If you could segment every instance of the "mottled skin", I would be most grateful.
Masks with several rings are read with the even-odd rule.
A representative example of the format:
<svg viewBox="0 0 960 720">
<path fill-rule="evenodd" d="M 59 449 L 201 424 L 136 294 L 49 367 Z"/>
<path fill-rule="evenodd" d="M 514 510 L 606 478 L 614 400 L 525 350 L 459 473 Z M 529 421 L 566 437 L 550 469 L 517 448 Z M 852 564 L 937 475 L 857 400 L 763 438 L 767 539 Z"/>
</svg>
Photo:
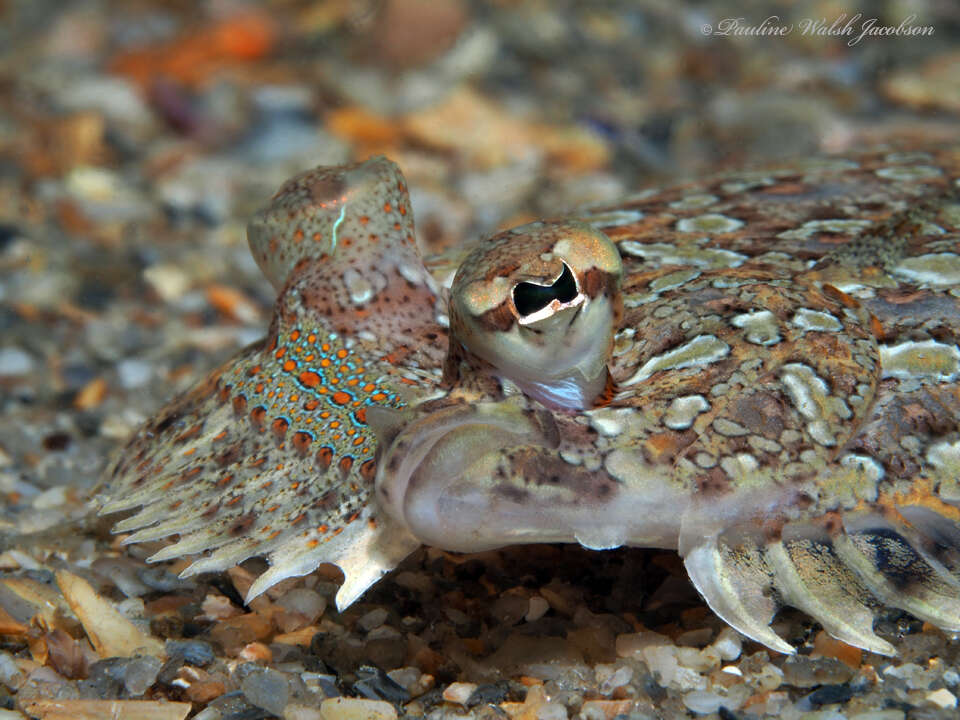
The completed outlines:
<svg viewBox="0 0 960 720">
<path fill-rule="evenodd" d="M 740 631 L 784 653 L 793 650 L 768 627 L 779 606 L 792 604 L 814 616 L 833 636 L 890 655 L 895 649 L 871 631 L 877 605 L 900 607 L 947 630 L 960 631 L 960 303 L 960 152 L 939 149 L 928 153 L 875 152 L 852 158 L 801 161 L 779 171 L 743 172 L 637 196 L 570 221 L 527 225 L 485 241 L 464 261 L 450 292 L 450 351 L 444 362 L 426 334 L 440 335 L 428 279 L 410 282 L 424 308 L 397 321 L 402 309 L 382 307 L 374 317 L 344 289 L 345 257 L 298 254 L 287 237 L 258 258 L 274 279 L 290 268 L 269 341 L 288 347 L 292 324 L 310 322 L 354 341 L 390 391 L 367 412 L 377 426 L 376 503 L 369 503 L 371 480 L 353 465 L 344 475 L 307 463 L 273 473 L 289 481 L 313 469 L 309 494 L 258 491 L 246 464 L 269 449 L 270 463 L 297 456 L 289 436 L 305 420 L 285 416 L 289 425 L 270 434 L 278 414 L 271 406 L 235 431 L 241 452 L 217 464 L 213 435 L 230 422 L 239 372 L 269 361 L 270 377 L 283 380 L 272 346 L 257 346 L 152 422 L 131 444 L 118 465 L 115 509 L 147 505 L 120 529 L 144 528 L 131 541 L 181 533 L 181 542 L 158 555 L 169 557 L 223 545 L 190 568 L 220 568 L 250 554 L 272 551 L 271 568 L 255 590 L 329 560 L 345 568 L 349 600 L 419 541 L 464 552 L 522 542 L 577 541 L 593 549 L 633 545 L 678 548 L 693 581 L 716 612 Z M 327 513 L 363 548 L 347 553 L 335 540 L 306 552 L 300 544 L 321 539 L 314 526 Z M 235 496 L 217 487 L 217 474 L 244 467 L 237 511 L 224 510 Z M 349 256 L 357 273 L 379 272 L 391 252 L 365 264 Z M 257 493 L 270 496 L 285 522 L 266 517 Z M 350 230 L 356 253 L 382 252 Z M 308 506 L 310 534 L 301 536 L 293 521 Z M 315 493 L 330 488 L 338 494 L 318 506 Z M 266 236 L 250 232 L 256 254 Z M 284 205 L 291 191 L 280 191 L 273 208 Z M 206 458 L 184 457 L 177 444 Z M 405 395 L 404 375 L 418 379 Z M 437 393 L 441 363 L 447 385 Z M 195 436 L 176 440 L 199 423 Z"/>
<path fill-rule="evenodd" d="M 308 573 L 324 561 L 340 564 L 348 578 L 337 599 L 346 605 L 418 545 L 415 541 L 380 523 L 371 502 L 377 442 L 370 424 L 378 409 L 384 415 L 438 389 L 447 331 L 435 320 L 440 311 L 434 285 L 417 254 L 406 186 L 396 166 L 382 157 L 363 164 L 312 171 L 290 179 L 248 226 L 251 251 L 279 293 L 267 339 L 250 347 L 162 411 L 132 439 L 114 467 L 115 490 L 103 513 L 143 506 L 139 512 L 116 525 L 119 531 L 137 530 L 126 542 L 136 542 L 178 534 L 179 541 L 153 556 L 154 560 L 213 551 L 193 564 L 187 573 L 226 568 L 252 555 L 269 553 L 272 568 L 252 588 L 253 596 L 288 576 Z"/>
</svg>

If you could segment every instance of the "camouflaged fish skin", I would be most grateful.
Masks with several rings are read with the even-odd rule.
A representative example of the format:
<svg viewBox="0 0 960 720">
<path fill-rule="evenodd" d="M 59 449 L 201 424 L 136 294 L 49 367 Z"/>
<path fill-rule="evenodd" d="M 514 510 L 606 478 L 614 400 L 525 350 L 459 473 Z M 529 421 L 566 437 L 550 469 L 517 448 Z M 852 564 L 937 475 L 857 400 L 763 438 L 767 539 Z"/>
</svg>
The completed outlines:
<svg viewBox="0 0 960 720">
<path fill-rule="evenodd" d="M 899 607 L 950 632 L 960 630 L 960 151 L 936 148 L 926 152 L 876 151 L 855 156 L 800 160 L 777 169 L 735 172 L 664 190 L 650 190 L 562 221 L 531 224 L 490 238 L 465 259 L 450 290 L 450 352 L 443 358 L 422 339 L 427 331 L 439 338 L 437 301 L 422 281 L 423 310 L 400 323 L 416 330 L 380 336 L 365 302 L 297 303 L 345 274 L 335 253 L 331 273 L 301 280 L 295 263 L 280 300 L 271 338 L 283 333 L 285 317 L 330 324 L 344 341 L 360 343 L 360 326 L 375 337 L 363 346 L 365 366 L 376 367 L 393 396 L 370 406 L 376 429 L 373 478 L 340 485 L 315 465 L 270 474 L 275 481 L 338 489 L 336 504 L 311 510 L 309 524 L 350 513 L 375 523 L 350 535 L 353 543 L 375 537 L 344 566 L 353 598 L 418 541 L 465 552 L 523 542 L 568 541 L 599 549 L 628 545 L 678 548 L 695 586 L 723 620 L 781 653 L 794 650 L 768 626 L 782 605 L 798 606 L 845 642 L 888 655 L 896 650 L 871 630 L 877 607 Z M 208 505 L 216 522 L 229 494 L 216 490 L 211 445 L 237 395 L 222 378 L 276 353 L 269 345 L 255 347 L 181 402 L 175 431 L 162 425 L 170 410 L 133 441 L 116 472 L 124 508 L 146 503 L 138 519 L 121 526 L 152 538 L 177 533 L 182 537 L 162 557 L 241 543 L 246 554 L 271 552 L 267 583 L 311 570 L 310 563 L 338 562 L 336 539 L 298 556 L 289 512 L 308 501 L 277 491 L 277 546 L 255 532 L 265 520 L 248 472 L 233 517 L 252 517 L 249 527 L 187 525 Z M 270 431 L 278 415 L 264 403 L 264 417 L 230 421 L 245 444 L 274 442 L 272 453 L 291 453 L 289 435 L 300 430 L 305 416 L 290 417 L 282 439 Z M 174 435 L 203 425 L 185 444 L 208 458 L 200 469 L 173 449 Z M 158 465 L 161 477 L 137 495 L 134 467 Z M 218 550 L 198 563 L 211 570 L 236 560 Z M 409 369 L 385 361 L 401 339 Z M 381 307 L 373 316 L 386 325 L 400 308 Z M 248 454 L 229 458 L 219 473 L 249 462 Z M 377 569 L 357 580 L 366 555 Z M 336 228 L 361 253 L 360 237 Z M 272 360 L 270 377 L 285 378 Z M 385 555 L 385 536 L 398 540 Z"/>
</svg>

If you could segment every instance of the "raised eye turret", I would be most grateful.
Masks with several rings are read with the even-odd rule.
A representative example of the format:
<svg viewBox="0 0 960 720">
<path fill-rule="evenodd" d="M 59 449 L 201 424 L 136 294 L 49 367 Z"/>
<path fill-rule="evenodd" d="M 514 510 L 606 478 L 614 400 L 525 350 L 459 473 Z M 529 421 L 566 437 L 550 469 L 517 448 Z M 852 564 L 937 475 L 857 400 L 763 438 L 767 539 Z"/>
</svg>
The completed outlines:
<svg viewBox="0 0 960 720">
<path fill-rule="evenodd" d="M 453 282 L 451 301 L 451 327 L 455 353 L 462 353 L 466 362 L 479 358 L 501 376 L 507 377 L 547 406 L 570 409 L 590 408 L 607 386 L 607 364 L 614 334 L 623 308 L 619 292 L 623 267 L 616 247 L 605 235 L 581 223 L 562 223 L 536 223 L 509 230 L 490 239 L 464 261 Z"/>
</svg>

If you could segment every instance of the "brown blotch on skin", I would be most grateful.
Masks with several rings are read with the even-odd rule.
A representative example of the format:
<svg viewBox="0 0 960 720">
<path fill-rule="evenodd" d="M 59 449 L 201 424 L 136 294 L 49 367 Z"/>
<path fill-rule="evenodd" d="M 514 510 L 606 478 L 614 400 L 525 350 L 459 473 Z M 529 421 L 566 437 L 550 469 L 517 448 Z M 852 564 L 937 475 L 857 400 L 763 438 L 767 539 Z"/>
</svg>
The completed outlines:
<svg viewBox="0 0 960 720">
<path fill-rule="evenodd" d="M 366 482 L 373 482 L 376 474 L 376 462 L 373 460 L 367 460 L 360 465 L 359 470 L 360 475 Z"/>
<path fill-rule="evenodd" d="M 845 307 L 852 309 L 856 309 L 860 307 L 859 301 L 830 284 L 826 282 L 822 287 L 824 294 L 836 301 L 840 303 Z"/>
<path fill-rule="evenodd" d="M 340 499 L 338 493 L 333 489 L 327 491 L 316 500 L 312 505 L 313 508 L 326 511 L 336 508 L 340 503 Z"/>
<path fill-rule="evenodd" d="M 821 525 L 828 536 L 832 538 L 840 535 L 843 531 L 844 527 L 841 514 L 836 512 L 829 512 L 816 520 Z"/>
<path fill-rule="evenodd" d="M 644 453 L 648 461 L 652 463 L 672 463 L 679 453 L 695 441 L 698 435 L 691 429 L 680 432 L 673 431 L 651 434 L 643 444 Z"/>
<path fill-rule="evenodd" d="M 243 395 L 238 395 L 233 398 L 232 404 L 234 412 L 237 416 L 241 416 L 245 413 L 247 405 L 247 398 Z"/>
<path fill-rule="evenodd" d="M 242 442 L 237 442 L 231 446 L 221 454 L 216 457 L 216 461 L 219 466 L 224 467 L 235 463 L 241 456 L 243 449 Z"/>
<path fill-rule="evenodd" d="M 325 203 L 338 202 L 343 195 L 347 185 L 341 177 L 333 176 L 322 176 L 315 179 L 309 184 L 308 189 L 311 200 L 315 203 Z"/>
<path fill-rule="evenodd" d="M 276 418 L 271 424 L 271 429 L 276 440 L 279 443 L 284 440 L 289 427 L 289 422 L 283 418 Z"/>
<path fill-rule="evenodd" d="M 329 468 L 332 462 L 334 454 L 333 449 L 327 446 L 323 446 L 318 451 L 315 458 L 316 465 L 321 472 L 326 472 Z"/>
<path fill-rule="evenodd" d="M 187 440 L 197 435 L 201 432 L 203 426 L 201 422 L 194 425 L 179 435 L 174 439 L 174 443 L 181 444 Z"/>
<path fill-rule="evenodd" d="M 582 274 L 579 279 L 580 290 L 590 298 L 595 298 L 601 295 L 614 296 L 617 292 L 617 276 L 595 268 L 591 268 Z"/>
<path fill-rule="evenodd" d="M 707 496 L 724 494 L 730 490 L 731 482 L 725 472 L 719 467 L 714 467 L 697 476 L 695 481 L 699 493 Z"/>
<path fill-rule="evenodd" d="M 251 423 L 258 432 L 262 432 L 264 429 L 264 424 L 266 417 L 266 408 L 262 406 L 256 406 L 251 410 L 249 415 Z"/>
<path fill-rule="evenodd" d="M 770 392 L 761 390 L 735 399 L 730 405 L 726 417 L 748 429 L 752 433 L 777 441 L 787 425 L 787 409 L 782 398 L 778 395 Z"/>
<path fill-rule="evenodd" d="M 238 536 L 245 535 L 255 522 L 257 517 L 255 513 L 251 511 L 237 518 L 230 526 L 229 532 L 231 535 Z"/>
<path fill-rule="evenodd" d="M 515 324 L 516 320 L 508 302 L 503 302 L 497 307 L 487 311 L 477 318 L 479 324 L 486 329 L 504 332 L 508 330 Z"/>
<path fill-rule="evenodd" d="M 508 484 L 499 484 L 494 487 L 494 492 L 506 500 L 519 504 L 523 504 L 529 498 L 530 494 L 527 490 Z"/>
<path fill-rule="evenodd" d="M 293 446 L 299 457 L 306 457 L 313 439 L 310 434 L 302 431 L 299 431 L 294 433 L 292 442 Z"/>
</svg>

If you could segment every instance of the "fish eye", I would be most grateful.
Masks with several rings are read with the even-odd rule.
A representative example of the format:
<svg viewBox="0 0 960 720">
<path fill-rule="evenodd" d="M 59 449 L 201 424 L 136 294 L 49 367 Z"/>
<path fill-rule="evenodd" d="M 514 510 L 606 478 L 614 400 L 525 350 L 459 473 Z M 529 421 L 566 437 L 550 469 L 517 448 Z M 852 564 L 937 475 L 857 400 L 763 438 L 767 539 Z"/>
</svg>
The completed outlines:
<svg viewBox="0 0 960 720">
<path fill-rule="evenodd" d="M 513 288 L 513 302 L 519 314 L 523 316 L 528 316 L 541 310 L 546 307 L 555 299 L 562 303 L 566 303 L 575 299 L 578 294 L 577 284 L 574 276 L 567 264 L 563 262 L 563 270 L 558 278 L 550 285 L 540 285 L 528 282 L 520 282 Z"/>
</svg>

